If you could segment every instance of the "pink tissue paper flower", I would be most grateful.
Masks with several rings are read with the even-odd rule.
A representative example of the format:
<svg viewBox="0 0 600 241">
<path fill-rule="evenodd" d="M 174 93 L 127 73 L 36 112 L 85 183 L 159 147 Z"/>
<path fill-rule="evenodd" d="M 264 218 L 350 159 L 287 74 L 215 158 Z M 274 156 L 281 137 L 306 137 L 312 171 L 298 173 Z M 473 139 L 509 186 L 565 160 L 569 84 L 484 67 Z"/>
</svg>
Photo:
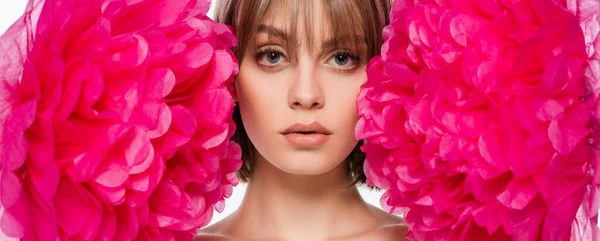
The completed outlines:
<svg viewBox="0 0 600 241">
<path fill-rule="evenodd" d="M 357 138 L 366 140 L 362 148 L 366 153 L 365 172 L 369 183 L 385 190 L 380 203 L 391 213 L 403 214 L 409 230 L 408 239 L 421 241 L 434 240 L 600 240 L 597 225 L 600 149 L 600 20 L 600 2 L 596 0 L 513 0 L 501 1 L 479 0 L 435 0 L 423 1 L 397 0 L 393 5 L 390 24 L 383 31 L 385 42 L 380 56 L 372 60 L 367 70 L 368 80 L 362 87 L 357 104 L 361 118 L 356 129 Z"/>
<path fill-rule="evenodd" d="M 0 39 L 0 204 L 3 210 L 0 219 L 0 227 L 5 236 L 29 240 L 192 240 L 197 228 L 207 225 L 214 211 L 223 211 L 225 198 L 229 197 L 238 181 L 234 172 L 241 166 L 241 151 L 239 146 L 229 140 L 236 128 L 230 116 L 235 105 L 229 87 L 238 69 L 237 61 L 229 48 L 236 46 L 236 39 L 228 26 L 215 23 L 206 16 L 211 1 L 203 0 L 30 0 L 25 13 Z"/>
</svg>

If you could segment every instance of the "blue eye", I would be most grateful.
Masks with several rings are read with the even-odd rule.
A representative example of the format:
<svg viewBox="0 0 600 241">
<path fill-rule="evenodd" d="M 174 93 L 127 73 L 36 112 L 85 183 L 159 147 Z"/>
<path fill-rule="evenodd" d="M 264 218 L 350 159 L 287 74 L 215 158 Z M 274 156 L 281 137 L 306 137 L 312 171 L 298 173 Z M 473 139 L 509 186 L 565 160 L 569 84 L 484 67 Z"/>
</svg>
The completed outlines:
<svg viewBox="0 0 600 241">
<path fill-rule="evenodd" d="M 335 68 L 342 70 L 349 70 L 353 69 L 357 67 L 359 62 L 360 62 L 360 58 L 358 56 L 346 51 L 342 51 L 334 54 L 332 56 L 328 62 L 328 64 L 334 67 Z"/>
<path fill-rule="evenodd" d="M 266 61 L 272 64 L 277 64 L 281 58 L 281 54 L 279 53 L 273 52 L 269 52 L 271 53 L 266 53 L 265 56 Z"/>
<path fill-rule="evenodd" d="M 285 63 L 286 62 L 286 58 L 283 52 L 282 51 L 272 47 L 267 47 L 257 52 L 254 57 L 256 62 L 262 67 L 273 68 Z"/>
<path fill-rule="evenodd" d="M 349 56 L 343 54 L 339 54 L 335 56 L 334 55 L 335 63 L 338 65 L 342 66 L 346 65 L 349 61 Z"/>
</svg>

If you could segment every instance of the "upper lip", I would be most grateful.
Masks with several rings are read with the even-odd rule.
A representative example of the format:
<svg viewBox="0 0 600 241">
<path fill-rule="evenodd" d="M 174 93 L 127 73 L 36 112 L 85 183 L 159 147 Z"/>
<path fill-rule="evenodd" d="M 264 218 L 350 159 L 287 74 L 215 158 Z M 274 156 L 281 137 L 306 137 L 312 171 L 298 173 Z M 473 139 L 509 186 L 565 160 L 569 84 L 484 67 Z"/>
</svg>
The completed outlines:
<svg viewBox="0 0 600 241">
<path fill-rule="evenodd" d="M 317 122 L 313 122 L 309 124 L 297 123 L 289 127 L 284 131 L 283 130 L 282 134 L 299 133 L 316 133 L 328 135 L 332 134 L 332 132 L 327 129 Z"/>
</svg>

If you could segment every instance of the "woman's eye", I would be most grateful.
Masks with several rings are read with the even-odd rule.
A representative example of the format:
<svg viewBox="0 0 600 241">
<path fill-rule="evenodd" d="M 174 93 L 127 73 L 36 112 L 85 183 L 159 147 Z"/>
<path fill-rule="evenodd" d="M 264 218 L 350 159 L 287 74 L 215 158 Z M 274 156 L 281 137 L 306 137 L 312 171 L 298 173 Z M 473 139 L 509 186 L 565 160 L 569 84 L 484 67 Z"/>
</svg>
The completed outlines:
<svg viewBox="0 0 600 241">
<path fill-rule="evenodd" d="M 273 49 L 266 49 L 258 52 L 255 56 L 255 58 L 258 63 L 259 64 L 263 66 L 270 67 L 274 67 L 281 64 L 285 61 L 285 57 L 281 51 Z"/>
<path fill-rule="evenodd" d="M 334 55 L 335 62 L 337 65 L 344 66 L 349 62 L 349 57 L 346 55 L 336 55 L 335 57 Z"/>
<path fill-rule="evenodd" d="M 337 53 L 332 56 L 328 64 L 334 66 L 335 68 L 346 69 L 351 69 L 355 67 L 359 61 L 359 57 L 352 54 L 348 52 L 340 52 L 342 53 Z"/>
<path fill-rule="evenodd" d="M 273 53 L 269 53 L 266 55 L 266 59 L 269 63 L 274 64 L 278 63 L 281 58 L 281 55 L 279 53 L 271 52 Z"/>
</svg>

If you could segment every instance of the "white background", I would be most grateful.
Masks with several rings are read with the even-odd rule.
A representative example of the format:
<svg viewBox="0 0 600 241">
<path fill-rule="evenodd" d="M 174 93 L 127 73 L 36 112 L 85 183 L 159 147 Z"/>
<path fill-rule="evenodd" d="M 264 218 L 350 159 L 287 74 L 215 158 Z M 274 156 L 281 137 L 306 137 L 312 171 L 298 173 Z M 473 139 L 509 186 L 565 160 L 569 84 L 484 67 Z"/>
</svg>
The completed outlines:
<svg viewBox="0 0 600 241">
<path fill-rule="evenodd" d="M 21 16 L 24 11 L 27 0 L 4 0 L 0 5 L 0 34 L 4 33 L 12 24 L 15 21 Z M 215 213 L 211 223 L 217 222 L 230 214 L 238 208 L 243 198 L 246 188 L 245 184 L 242 183 L 234 188 L 233 196 L 227 200 L 225 210 L 221 213 Z M 375 206 L 380 207 L 379 203 L 379 199 L 382 193 L 381 191 L 372 191 L 361 187 L 360 192 L 365 200 Z M 219 0 L 213 0 L 213 6 L 210 10 L 208 16 L 213 17 L 214 3 Z M 0 232 L 0 240 L 8 240 L 1 234 Z"/>
</svg>

